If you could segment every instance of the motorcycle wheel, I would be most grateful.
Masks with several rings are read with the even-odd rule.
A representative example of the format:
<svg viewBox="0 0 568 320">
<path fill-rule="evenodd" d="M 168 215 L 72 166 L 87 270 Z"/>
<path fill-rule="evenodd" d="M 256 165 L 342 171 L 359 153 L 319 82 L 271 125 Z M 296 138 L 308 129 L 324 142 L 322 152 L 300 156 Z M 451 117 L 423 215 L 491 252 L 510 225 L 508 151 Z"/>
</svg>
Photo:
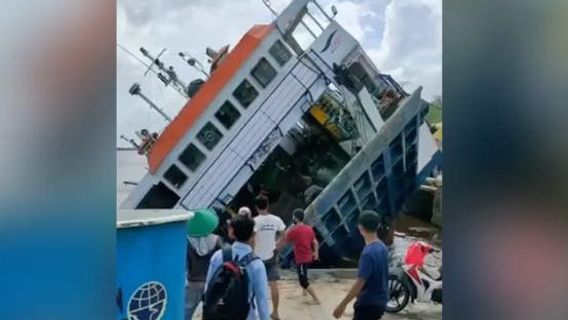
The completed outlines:
<svg viewBox="0 0 568 320">
<path fill-rule="evenodd" d="M 410 300 L 411 293 L 410 289 L 406 283 L 402 281 L 400 277 L 396 275 L 391 274 L 388 278 L 389 299 L 386 306 L 385 311 L 389 313 L 397 313 L 401 311 L 406 307 Z"/>
</svg>

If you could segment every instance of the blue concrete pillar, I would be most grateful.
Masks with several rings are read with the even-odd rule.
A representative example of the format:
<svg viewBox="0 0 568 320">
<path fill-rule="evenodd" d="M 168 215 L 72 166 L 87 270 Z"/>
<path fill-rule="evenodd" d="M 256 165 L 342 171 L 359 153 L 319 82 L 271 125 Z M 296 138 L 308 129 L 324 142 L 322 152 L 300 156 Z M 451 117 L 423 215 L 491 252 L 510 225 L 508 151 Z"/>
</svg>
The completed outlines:
<svg viewBox="0 0 568 320">
<path fill-rule="evenodd" d="M 119 210 L 117 224 L 116 310 L 116 320 L 174 320 L 183 319 L 184 315 L 186 252 L 186 222 L 190 216 L 189 212 L 181 210 Z"/>
</svg>

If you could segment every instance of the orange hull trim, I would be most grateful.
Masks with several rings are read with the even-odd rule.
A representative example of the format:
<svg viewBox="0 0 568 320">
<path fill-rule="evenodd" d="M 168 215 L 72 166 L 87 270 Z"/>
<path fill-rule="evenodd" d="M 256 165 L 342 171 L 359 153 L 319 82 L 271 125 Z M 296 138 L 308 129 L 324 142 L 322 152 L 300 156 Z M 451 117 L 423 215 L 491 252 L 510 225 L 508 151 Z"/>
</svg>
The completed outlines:
<svg viewBox="0 0 568 320">
<path fill-rule="evenodd" d="M 157 171 L 163 161 L 190 129 L 219 93 L 227 84 L 239 70 L 264 39 L 273 29 L 273 25 L 255 25 L 244 35 L 233 50 L 228 55 L 223 63 L 213 72 L 209 78 L 202 86 L 197 93 L 182 109 L 169 125 L 164 130 L 148 154 L 149 171 L 153 174 Z"/>
</svg>

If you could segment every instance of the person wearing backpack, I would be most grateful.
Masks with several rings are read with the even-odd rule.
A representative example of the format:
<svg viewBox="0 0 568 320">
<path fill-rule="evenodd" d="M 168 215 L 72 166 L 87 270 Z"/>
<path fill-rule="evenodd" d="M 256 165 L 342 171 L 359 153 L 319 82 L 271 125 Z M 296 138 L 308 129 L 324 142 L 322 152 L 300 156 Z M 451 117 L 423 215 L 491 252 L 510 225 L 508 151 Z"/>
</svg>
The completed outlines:
<svg viewBox="0 0 568 320">
<path fill-rule="evenodd" d="M 217 214 L 213 211 L 204 209 L 202 210 L 197 210 L 187 224 L 187 274 L 186 293 L 185 320 L 191 320 L 197 307 L 202 300 L 204 292 L 206 276 L 210 260 L 212 256 L 221 246 L 221 242 L 219 237 L 212 233 L 218 226 L 218 219 Z"/>
<path fill-rule="evenodd" d="M 255 320 L 257 312 L 260 320 L 270 320 L 267 289 L 268 285 L 266 272 L 263 262 L 254 253 L 252 247 L 254 240 L 254 221 L 246 216 L 236 216 L 229 222 L 229 237 L 235 240 L 233 244 L 215 252 L 211 259 L 206 279 L 203 313 L 203 320 Z"/>
</svg>

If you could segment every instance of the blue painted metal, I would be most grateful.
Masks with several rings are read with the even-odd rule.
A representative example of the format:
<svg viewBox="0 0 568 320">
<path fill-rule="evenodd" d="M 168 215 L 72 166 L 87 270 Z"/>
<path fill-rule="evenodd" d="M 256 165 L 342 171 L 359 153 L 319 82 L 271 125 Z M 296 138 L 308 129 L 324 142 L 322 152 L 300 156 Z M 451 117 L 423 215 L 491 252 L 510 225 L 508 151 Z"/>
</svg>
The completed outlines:
<svg viewBox="0 0 568 320">
<path fill-rule="evenodd" d="M 185 254 L 186 250 L 186 219 L 180 218 L 179 211 L 176 219 L 164 219 L 163 215 L 158 220 L 145 214 L 146 218 L 139 220 L 135 223 L 124 224 L 119 219 L 117 233 L 116 307 L 116 320 L 166 320 L 183 319 L 184 315 Z M 151 210 L 139 210 L 140 215 Z M 156 209 L 151 211 L 156 213 Z M 173 213 L 177 212 L 169 210 Z"/>
<path fill-rule="evenodd" d="M 315 227 L 320 237 L 320 256 L 328 263 L 344 258 L 357 258 L 363 246 L 363 241 L 357 230 L 357 219 L 362 210 L 374 210 L 380 214 L 393 217 L 398 213 L 406 200 L 412 195 L 427 176 L 424 170 L 418 176 L 417 172 L 418 144 L 418 133 L 427 111 L 427 103 L 420 98 L 421 87 L 400 103 L 400 107 L 387 121 L 377 134 L 354 157 L 306 209 L 306 221 Z M 432 168 L 442 157 L 434 157 L 432 161 L 425 169 Z M 286 257 L 291 253 L 287 251 L 282 253 Z"/>
</svg>

